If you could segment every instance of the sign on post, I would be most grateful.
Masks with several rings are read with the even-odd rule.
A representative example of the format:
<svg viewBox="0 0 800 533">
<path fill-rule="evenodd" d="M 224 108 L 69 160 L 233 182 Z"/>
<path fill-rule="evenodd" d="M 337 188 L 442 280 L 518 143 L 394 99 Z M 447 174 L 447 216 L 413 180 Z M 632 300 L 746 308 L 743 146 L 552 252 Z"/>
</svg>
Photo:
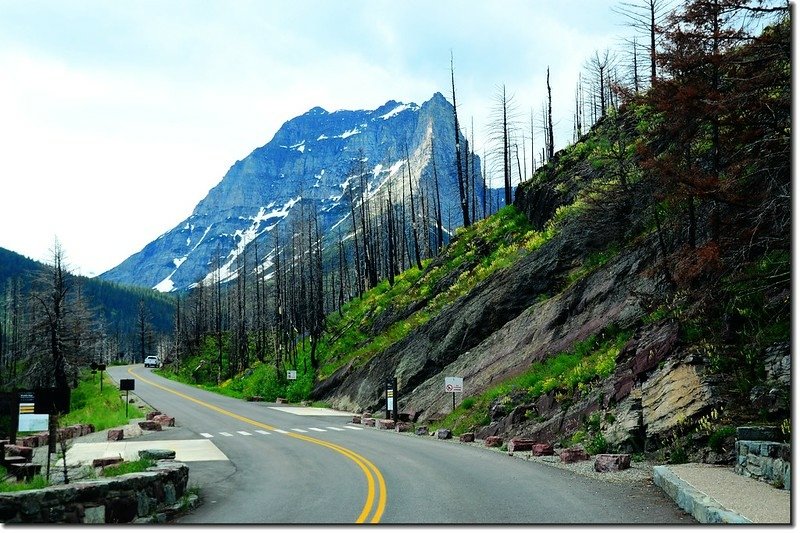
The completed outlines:
<svg viewBox="0 0 800 533">
<path fill-rule="evenodd" d="M 452 393 L 452 399 L 453 411 L 455 410 L 456 404 L 455 396 L 456 392 L 463 393 L 463 377 L 445 377 L 445 393 Z"/>
<path fill-rule="evenodd" d="M 387 379 L 385 386 L 386 402 L 386 418 L 391 419 L 397 422 L 398 417 L 397 410 L 398 405 L 397 398 L 397 380 L 395 376 L 391 378 Z"/>
<path fill-rule="evenodd" d="M 135 388 L 135 379 L 120 379 L 119 385 L 120 391 L 126 391 L 126 418 L 128 415 L 129 395 L 129 391 L 134 390 Z"/>
<path fill-rule="evenodd" d="M 36 414 L 35 407 L 35 393 L 31 391 L 19 392 L 18 423 L 18 431 L 22 432 L 39 431 L 44 431 L 48 429 L 49 418 L 49 414 Z"/>
<path fill-rule="evenodd" d="M 290 380 L 296 380 L 297 378 L 297 374 L 296 370 L 287 370 L 287 379 Z"/>
</svg>

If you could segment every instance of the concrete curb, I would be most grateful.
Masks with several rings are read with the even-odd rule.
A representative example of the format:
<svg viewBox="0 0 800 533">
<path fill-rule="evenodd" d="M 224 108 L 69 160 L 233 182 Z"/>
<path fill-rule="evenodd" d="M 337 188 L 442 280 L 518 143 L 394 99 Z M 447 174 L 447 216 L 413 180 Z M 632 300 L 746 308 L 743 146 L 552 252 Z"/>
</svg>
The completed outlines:
<svg viewBox="0 0 800 533">
<path fill-rule="evenodd" d="M 653 482 L 677 503 L 679 507 L 690 514 L 701 523 L 708 524 L 728 523 L 733 524 L 751 524 L 750 520 L 722 506 L 715 500 L 704 493 L 699 491 L 684 481 L 665 465 L 653 467 Z"/>
</svg>

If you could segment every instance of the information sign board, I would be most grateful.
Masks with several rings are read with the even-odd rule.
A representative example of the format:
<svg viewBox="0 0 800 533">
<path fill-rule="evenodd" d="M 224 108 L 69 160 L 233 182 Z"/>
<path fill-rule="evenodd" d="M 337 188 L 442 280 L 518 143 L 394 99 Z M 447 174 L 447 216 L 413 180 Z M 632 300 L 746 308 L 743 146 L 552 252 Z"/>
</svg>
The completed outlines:
<svg viewBox="0 0 800 533">
<path fill-rule="evenodd" d="M 290 380 L 295 380 L 297 379 L 297 375 L 296 370 L 287 370 L 287 379 Z"/>
<path fill-rule="evenodd" d="M 463 377 L 445 377 L 445 392 L 450 393 L 463 392 Z"/>
</svg>

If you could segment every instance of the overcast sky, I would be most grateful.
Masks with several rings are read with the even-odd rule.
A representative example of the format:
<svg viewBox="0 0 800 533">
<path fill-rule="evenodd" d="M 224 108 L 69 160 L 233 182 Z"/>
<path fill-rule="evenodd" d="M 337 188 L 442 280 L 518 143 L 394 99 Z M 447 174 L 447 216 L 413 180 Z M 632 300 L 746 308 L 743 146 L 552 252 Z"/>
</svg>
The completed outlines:
<svg viewBox="0 0 800 533">
<path fill-rule="evenodd" d="M 422 103 L 438 90 L 449 98 L 449 53 L 454 53 L 460 118 L 464 125 L 473 117 L 479 155 L 498 84 L 506 84 L 527 124 L 531 107 L 538 111 L 545 99 L 545 71 L 550 65 L 558 148 L 570 140 L 574 89 L 581 66 L 594 51 L 615 45 L 629 31 L 611 10 L 612 0 L 399 1 L 140 1 L 74 1 L 0 0 L 0 245 L 37 260 L 47 261 L 57 236 L 74 272 L 95 275 L 113 267 L 183 220 L 235 162 L 269 141 L 282 123 L 318 105 L 328 110 L 375 108 L 389 100 Z"/>
</svg>

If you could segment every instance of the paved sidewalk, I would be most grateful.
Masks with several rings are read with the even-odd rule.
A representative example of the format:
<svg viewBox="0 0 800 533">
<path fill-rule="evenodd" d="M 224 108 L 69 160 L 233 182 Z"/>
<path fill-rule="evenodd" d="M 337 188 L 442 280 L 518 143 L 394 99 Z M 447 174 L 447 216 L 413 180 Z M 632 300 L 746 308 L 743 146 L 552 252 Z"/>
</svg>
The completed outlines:
<svg viewBox="0 0 800 533">
<path fill-rule="evenodd" d="M 742 523 L 765 524 L 791 524 L 791 491 L 774 488 L 767 483 L 736 474 L 731 466 L 720 466 L 692 463 L 690 464 L 656 466 L 653 473 L 654 482 L 664 490 L 683 509 L 694 516 L 700 523 Z"/>
</svg>

